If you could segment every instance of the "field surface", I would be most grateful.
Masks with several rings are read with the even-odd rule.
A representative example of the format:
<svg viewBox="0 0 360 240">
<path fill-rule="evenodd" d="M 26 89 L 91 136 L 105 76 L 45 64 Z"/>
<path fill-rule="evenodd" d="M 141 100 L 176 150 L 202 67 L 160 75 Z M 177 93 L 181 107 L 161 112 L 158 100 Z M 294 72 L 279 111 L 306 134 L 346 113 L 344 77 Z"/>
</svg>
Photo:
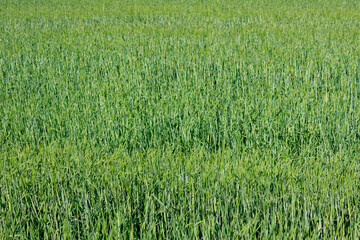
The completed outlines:
<svg viewBox="0 0 360 240">
<path fill-rule="evenodd" d="M 251 0 L 241 1 L 191 0 L 187 1 L 149 0 L 122 1 L 108 0 L 0 0 L 0 239 L 296 239 L 360 239 L 360 2 L 356 0 Z"/>
</svg>

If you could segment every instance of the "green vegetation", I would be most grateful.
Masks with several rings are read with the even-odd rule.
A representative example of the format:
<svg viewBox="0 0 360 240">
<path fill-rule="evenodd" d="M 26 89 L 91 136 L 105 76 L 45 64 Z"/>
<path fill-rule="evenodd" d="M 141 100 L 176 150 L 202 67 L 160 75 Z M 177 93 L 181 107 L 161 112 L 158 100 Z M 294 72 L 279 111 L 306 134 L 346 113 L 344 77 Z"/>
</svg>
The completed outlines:
<svg viewBox="0 0 360 240">
<path fill-rule="evenodd" d="M 0 0 L 0 239 L 152 239 L 156 238 L 195 239 L 228 239 L 271 238 L 290 239 L 319 238 L 328 239 L 360 239 L 360 2 L 356 0 L 279 0 L 215 1 L 192 1 L 38 0 Z"/>
</svg>

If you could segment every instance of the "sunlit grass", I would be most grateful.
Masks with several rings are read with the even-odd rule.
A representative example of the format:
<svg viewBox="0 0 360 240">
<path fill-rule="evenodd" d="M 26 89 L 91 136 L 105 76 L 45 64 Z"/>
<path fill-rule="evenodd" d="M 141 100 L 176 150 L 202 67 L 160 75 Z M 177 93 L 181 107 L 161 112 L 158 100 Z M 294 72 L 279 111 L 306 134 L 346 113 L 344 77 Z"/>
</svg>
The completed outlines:
<svg viewBox="0 0 360 240">
<path fill-rule="evenodd" d="M 281 1 L 208 1 L 55 1 L 5 1 L 0 6 L 0 238 L 41 239 L 72 238 L 84 239 L 111 238 L 203 238 L 207 239 L 230 238 L 326 238 L 359 238 L 359 210 L 360 84 L 360 4 L 356 1 Z"/>
</svg>

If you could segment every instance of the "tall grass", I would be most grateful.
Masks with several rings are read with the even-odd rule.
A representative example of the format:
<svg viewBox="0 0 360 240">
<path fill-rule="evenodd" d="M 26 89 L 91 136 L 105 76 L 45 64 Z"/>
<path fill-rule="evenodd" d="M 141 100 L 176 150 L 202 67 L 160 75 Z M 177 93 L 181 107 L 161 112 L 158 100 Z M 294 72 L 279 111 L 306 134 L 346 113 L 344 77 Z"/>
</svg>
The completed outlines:
<svg viewBox="0 0 360 240">
<path fill-rule="evenodd" d="M 84 239 L 123 238 L 202 238 L 206 239 L 223 238 L 359 238 L 360 148 L 360 4 L 356 1 L 294 0 L 240 1 L 150 1 L 95 1 L 91 0 L 39 1 L 3 0 L 0 7 L 0 238 Z"/>
</svg>

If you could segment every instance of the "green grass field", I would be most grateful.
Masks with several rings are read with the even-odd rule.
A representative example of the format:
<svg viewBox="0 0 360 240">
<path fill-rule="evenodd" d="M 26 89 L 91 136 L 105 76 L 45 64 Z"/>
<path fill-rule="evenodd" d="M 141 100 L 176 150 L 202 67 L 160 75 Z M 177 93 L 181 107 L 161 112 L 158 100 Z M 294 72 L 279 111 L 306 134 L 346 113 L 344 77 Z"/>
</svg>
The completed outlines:
<svg viewBox="0 0 360 240">
<path fill-rule="evenodd" d="M 360 239 L 360 2 L 356 0 L 256 0 L 237 1 L 197 0 L 182 1 L 118 0 L 0 0 L 0 239 L 320 239 Z"/>
</svg>

